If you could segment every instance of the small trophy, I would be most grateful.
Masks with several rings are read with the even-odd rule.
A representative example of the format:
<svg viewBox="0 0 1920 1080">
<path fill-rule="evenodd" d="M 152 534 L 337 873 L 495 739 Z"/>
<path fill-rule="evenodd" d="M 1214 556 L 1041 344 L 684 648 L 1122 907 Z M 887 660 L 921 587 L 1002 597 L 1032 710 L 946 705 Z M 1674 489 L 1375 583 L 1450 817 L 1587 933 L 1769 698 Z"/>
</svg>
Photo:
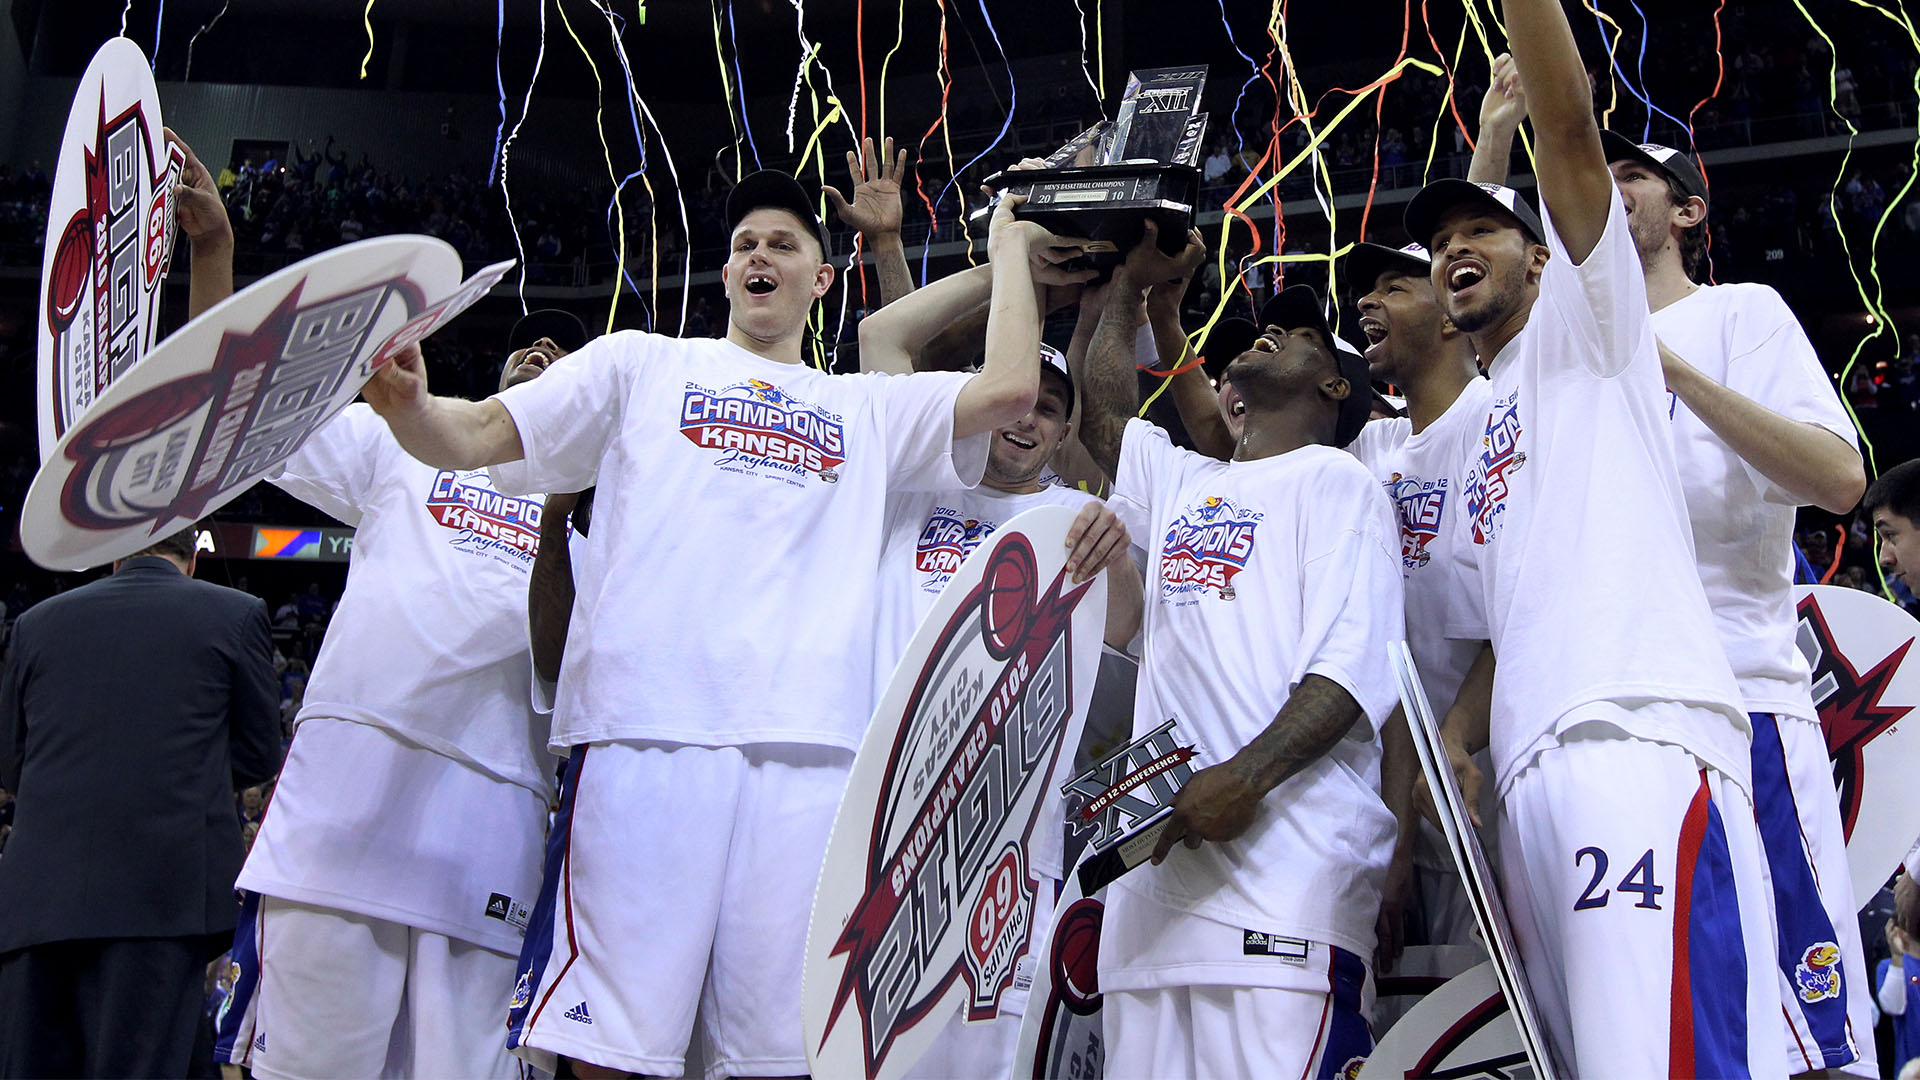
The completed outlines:
<svg viewBox="0 0 1920 1080">
<path fill-rule="evenodd" d="M 984 182 L 998 192 L 1028 195 L 1030 200 L 1015 211 L 1018 217 L 1038 223 L 1059 235 L 1091 239 L 1083 265 L 1104 271 L 1114 266 L 1141 240 L 1147 218 L 1158 223 L 1160 249 L 1174 255 L 1184 247 L 1198 200 L 1200 181 L 1198 165 L 1207 115 L 1199 110 L 1208 67 L 1202 65 L 1131 72 L 1116 120 L 1097 123 L 1048 156 L 1045 169 L 999 171 Z M 997 204 L 997 200 L 975 210 L 970 220 L 984 227 Z"/>
</svg>

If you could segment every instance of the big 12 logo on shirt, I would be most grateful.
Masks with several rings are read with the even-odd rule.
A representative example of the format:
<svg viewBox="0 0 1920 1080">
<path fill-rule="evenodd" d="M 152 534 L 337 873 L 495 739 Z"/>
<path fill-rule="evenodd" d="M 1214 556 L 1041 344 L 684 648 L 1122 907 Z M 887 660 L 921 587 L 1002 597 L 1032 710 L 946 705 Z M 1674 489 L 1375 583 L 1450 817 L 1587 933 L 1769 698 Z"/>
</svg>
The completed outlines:
<svg viewBox="0 0 1920 1080">
<path fill-rule="evenodd" d="M 1193 505 L 1172 522 L 1163 538 L 1160 569 L 1162 599 L 1180 604 L 1197 602 L 1204 593 L 1216 592 L 1221 599 L 1231 601 L 1236 596 L 1231 580 L 1245 567 L 1252 553 L 1255 530 L 1264 514 L 1237 506 L 1223 497 L 1210 496 Z"/>
<path fill-rule="evenodd" d="M 1508 475 L 1518 471 L 1525 465 L 1526 454 L 1518 449 L 1523 429 L 1518 416 L 1516 392 L 1495 402 L 1490 411 L 1479 454 L 1470 461 L 1465 481 L 1466 509 L 1471 518 L 1471 534 L 1474 545 L 1486 545 L 1498 536 L 1509 489 Z"/>
<path fill-rule="evenodd" d="M 839 416 L 810 403 L 799 400 L 780 387 L 759 379 L 749 379 L 715 391 L 691 382 L 686 383 L 679 426 L 683 435 L 697 447 L 722 451 L 713 464 L 730 471 L 746 473 L 785 472 L 787 481 L 800 486 L 809 473 L 826 483 L 836 483 L 839 477 L 837 466 L 845 461 L 844 429 Z"/>
<path fill-rule="evenodd" d="M 938 506 L 931 513 L 916 543 L 916 569 L 921 575 L 920 586 L 925 592 L 938 594 L 967 557 L 985 537 L 993 533 L 997 523 L 968 517 L 949 507 Z"/>
</svg>

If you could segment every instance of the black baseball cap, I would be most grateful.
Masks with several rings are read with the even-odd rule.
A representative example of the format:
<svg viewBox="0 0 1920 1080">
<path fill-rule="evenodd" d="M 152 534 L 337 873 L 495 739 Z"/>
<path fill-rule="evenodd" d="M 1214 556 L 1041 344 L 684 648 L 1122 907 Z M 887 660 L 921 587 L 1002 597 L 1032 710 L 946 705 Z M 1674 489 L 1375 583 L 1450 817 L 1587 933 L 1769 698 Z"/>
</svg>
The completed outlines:
<svg viewBox="0 0 1920 1080">
<path fill-rule="evenodd" d="M 1424 278 L 1429 276 L 1432 263 L 1431 254 L 1421 243 L 1414 243 L 1398 249 L 1374 243 L 1357 244 L 1345 261 L 1346 284 L 1350 296 L 1356 301 L 1372 291 L 1379 276 L 1389 270 L 1399 270 L 1409 275 Z"/>
<path fill-rule="evenodd" d="M 1204 359 L 1203 369 L 1213 378 L 1221 378 L 1227 365 L 1251 348 L 1261 331 L 1252 322 L 1239 318 L 1225 318 L 1218 321 L 1203 341 L 1201 352 Z"/>
<path fill-rule="evenodd" d="M 1496 184 L 1475 182 L 1454 178 L 1445 178 L 1428 183 L 1408 204 L 1403 220 L 1410 239 L 1423 246 L 1431 243 L 1436 226 L 1446 212 L 1464 203 L 1499 211 L 1515 219 L 1534 243 L 1545 243 L 1544 229 L 1539 217 L 1515 189 Z"/>
<path fill-rule="evenodd" d="M 1702 173 L 1690 154 L 1672 147 L 1652 143 L 1638 144 L 1615 132 L 1602 130 L 1601 138 L 1607 161 L 1631 160 L 1643 164 L 1675 182 L 1686 195 L 1708 201 L 1708 188 Z"/>
<path fill-rule="evenodd" d="M 761 170 L 743 178 L 729 194 L 726 206 L 726 225 L 730 234 L 745 216 L 757 209 L 770 208 L 788 211 L 808 225 L 820 241 L 823 260 L 831 251 L 828 233 L 802 187 L 791 174 L 777 170 Z"/>
<path fill-rule="evenodd" d="M 1338 373 L 1349 383 L 1349 394 L 1340 404 L 1336 425 L 1334 447 L 1344 448 L 1357 436 L 1370 417 L 1372 396 L 1370 367 L 1364 356 L 1352 345 L 1333 333 L 1326 319 L 1324 301 L 1310 286 L 1296 285 L 1284 289 L 1263 306 L 1259 314 L 1260 327 L 1272 326 L 1288 331 L 1304 327 L 1317 330 L 1331 349 Z"/>
<path fill-rule="evenodd" d="M 567 352 L 577 351 L 589 341 L 589 335 L 582 321 L 570 312 L 558 309 L 539 309 L 523 315 L 513 326 L 508 336 L 508 353 L 527 348 L 544 337 Z"/>
</svg>

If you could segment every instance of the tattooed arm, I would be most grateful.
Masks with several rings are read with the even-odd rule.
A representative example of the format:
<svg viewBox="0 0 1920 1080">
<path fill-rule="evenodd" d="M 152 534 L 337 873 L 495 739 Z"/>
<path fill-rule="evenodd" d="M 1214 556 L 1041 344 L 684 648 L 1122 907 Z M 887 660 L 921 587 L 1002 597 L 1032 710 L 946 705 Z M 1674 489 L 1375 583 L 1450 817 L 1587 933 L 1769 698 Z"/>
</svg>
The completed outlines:
<svg viewBox="0 0 1920 1080">
<path fill-rule="evenodd" d="M 1303 678 L 1269 726 L 1228 760 L 1197 772 L 1179 792 L 1171 815 L 1151 858 L 1158 865 L 1179 840 L 1196 849 L 1203 841 L 1224 842 L 1239 837 L 1251 824 L 1261 800 L 1281 783 L 1330 751 L 1362 715 L 1361 706 L 1343 686 L 1322 676 L 1310 674 Z"/>
</svg>

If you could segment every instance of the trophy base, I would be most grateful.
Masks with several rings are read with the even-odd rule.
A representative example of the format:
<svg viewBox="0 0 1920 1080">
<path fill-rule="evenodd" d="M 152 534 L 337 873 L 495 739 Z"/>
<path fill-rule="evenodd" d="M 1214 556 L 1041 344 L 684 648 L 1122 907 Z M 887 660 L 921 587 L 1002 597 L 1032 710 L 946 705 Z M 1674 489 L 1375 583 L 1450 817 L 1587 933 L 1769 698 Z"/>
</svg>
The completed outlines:
<svg viewBox="0 0 1920 1080">
<path fill-rule="evenodd" d="M 1158 247 L 1167 254 L 1177 254 L 1184 248 L 1198 200 L 1199 171 L 1187 165 L 1156 162 L 1008 171 L 989 177 L 986 182 L 1005 193 L 1026 194 L 1030 200 L 1015 210 L 1017 218 L 1036 222 L 1057 235 L 1092 240 L 1085 256 L 1068 264 L 1069 268 L 1089 267 L 1104 271 L 1118 265 L 1143 238 L 1145 220 L 1153 220 L 1158 228 Z M 969 215 L 974 224 L 985 226 L 996 204 L 992 202 Z"/>
</svg>

